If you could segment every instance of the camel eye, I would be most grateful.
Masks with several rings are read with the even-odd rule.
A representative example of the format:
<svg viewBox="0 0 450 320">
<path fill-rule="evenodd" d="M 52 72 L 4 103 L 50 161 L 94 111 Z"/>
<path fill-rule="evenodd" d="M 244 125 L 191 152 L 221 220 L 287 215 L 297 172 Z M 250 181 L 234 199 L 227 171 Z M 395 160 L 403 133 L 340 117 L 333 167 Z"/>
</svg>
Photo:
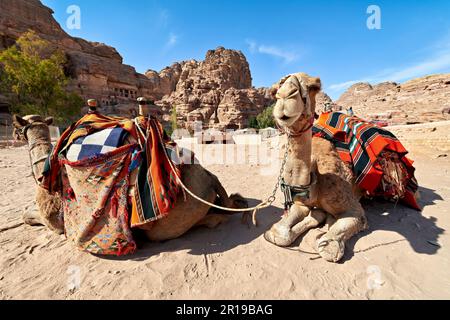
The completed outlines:
<svg viewBox="0 0 450 320">
<path fill-rule="evenodd" d="M 286 97 L 286 99 L 289 99 L 295 97 L 299 92 L 299 90 L 295 88 L 293 88 L 293 89 L 289 91 Z"/>
</svg>

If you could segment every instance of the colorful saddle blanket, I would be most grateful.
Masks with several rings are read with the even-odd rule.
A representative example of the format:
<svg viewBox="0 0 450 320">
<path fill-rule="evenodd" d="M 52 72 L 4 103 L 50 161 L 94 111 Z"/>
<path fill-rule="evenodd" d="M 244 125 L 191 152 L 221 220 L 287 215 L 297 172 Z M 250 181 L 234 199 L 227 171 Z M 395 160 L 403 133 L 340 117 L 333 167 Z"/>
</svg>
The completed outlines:
<svg viewBox="0 0 450 320">
<path fill-rule="evenodd" d="M 313 135 L 327 139 L 334 144 L 341 159 L 351 166 L 358 185 L 370 196 L 383 196 L 390 199 L 400 199 L 406 204 L 420 211 L 414 195 L 418 189 L 417 181 L 414 176 L 415 169 L 411 160 L 406 157 L 408 152 L 401 143 L 392 133 L 366 121 L 354 116 L 350 116 L 337 112 L 329 112 L 321 114 L 313 129 Z"/>
<path fill-rule="evenodd" d="M 108 255 L 123 255 L 133 253 L 136 248 L 129 224 L 128 192 L 129 184 L 129 167 L 133 150 L 138 146 L 128 145 L 107 154 L 83 161 L 73 162 L 66 160 L 60 160 L 65 169 L 62 173 L 64 221 L 66 237 L 80 248 L 93 254 Z"/>
<path fill-rule="evenodd" d="M 170 163 L 171 159 L 166 155 L 166 149 L 174 147 L 156 119 L 139 117 L 133 121 L 125 118 L 109 117 L 94 113 L 85 116 L 65 131 L 47 160 L 43 178 L 40 182 L 45 189 L 63 194 L 66 235 L 81 248 L 91 253 L 123 255 L 133 252 L 135 248 L 131 235 L 130 227 L 147 224 L 167 216 L 175 204 L 179 190 L 177 179 L 180 173 L 178 169 Z M 131 135 L 133 143 L 122 146 L 127 135 Z"/>
</svg>

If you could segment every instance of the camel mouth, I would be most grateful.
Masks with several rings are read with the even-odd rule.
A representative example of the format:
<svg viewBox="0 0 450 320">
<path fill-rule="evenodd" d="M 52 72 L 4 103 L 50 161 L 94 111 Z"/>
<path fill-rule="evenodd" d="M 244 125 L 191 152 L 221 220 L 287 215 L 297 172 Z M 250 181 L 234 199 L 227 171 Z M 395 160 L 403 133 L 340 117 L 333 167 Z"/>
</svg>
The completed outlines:
<svg viewBox="0 0 450 320">
<path fill-rule="evenodd" d="M 276 117 L 276 119 L 280 126 L 284 126 L 283 127 L 292 125 L 298 118 L 296 115 L 292 116 L 283 115 L 282 117 Z"/>
</svg>

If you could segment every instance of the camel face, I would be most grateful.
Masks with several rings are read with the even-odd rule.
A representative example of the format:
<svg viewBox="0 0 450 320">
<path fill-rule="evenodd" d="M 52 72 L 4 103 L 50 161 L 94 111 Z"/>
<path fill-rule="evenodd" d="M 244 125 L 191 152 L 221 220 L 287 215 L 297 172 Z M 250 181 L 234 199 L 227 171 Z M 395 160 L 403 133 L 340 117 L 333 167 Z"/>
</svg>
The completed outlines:
<svg viewBox="0 0 450 320">
<path fill-rule="evenodd" d="M 273 87 L 273 92 L 277 100 L 273 114 L 275 119 L 279 126 L 284 127 L 290 127 L 294 126 L 301 116 L 311 117 L 314 113 L 315 99 L 315 95 L 320 91 L 321 87 L 320 79 L 311 77 L 304 73 L 297 73 L 286 77 Z"/>
<path fill-rule="evenodd" d="M 306 107 L 301 95 L 300 90 L 297 79 L 293 76 L 290 76 L 278 90 L 276 94 L 277 101 L 274 110 L 274 116 L 279 125 L 283 127 L 289 127 L 297 121 L 304 111 Z"/>
</svg>

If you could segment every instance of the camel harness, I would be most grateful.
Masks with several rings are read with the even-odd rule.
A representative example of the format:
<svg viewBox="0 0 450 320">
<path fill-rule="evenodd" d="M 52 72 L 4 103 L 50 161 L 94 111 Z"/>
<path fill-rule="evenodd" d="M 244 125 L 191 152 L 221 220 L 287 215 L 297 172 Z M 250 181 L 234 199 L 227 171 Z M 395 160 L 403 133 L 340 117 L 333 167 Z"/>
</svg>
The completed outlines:
<svg viewBox="0 0 450 320">
<path fill-rule="evenodd" d="M 311 180 L 310 184 L 306 185 L 290 185 L 285 183 L 283 178 L 281 184 L 281 189 L 284 195 L 285 200 L 284 204 L 284 208 L 287 212 L 291 208 L 294 203 L 294 198 L 299 197 L 301 201 L 307 201 L 311 199 L 311 187 L 317 183 L 317 178 L 315 174 L 311 173 Z"/>
</svg>

